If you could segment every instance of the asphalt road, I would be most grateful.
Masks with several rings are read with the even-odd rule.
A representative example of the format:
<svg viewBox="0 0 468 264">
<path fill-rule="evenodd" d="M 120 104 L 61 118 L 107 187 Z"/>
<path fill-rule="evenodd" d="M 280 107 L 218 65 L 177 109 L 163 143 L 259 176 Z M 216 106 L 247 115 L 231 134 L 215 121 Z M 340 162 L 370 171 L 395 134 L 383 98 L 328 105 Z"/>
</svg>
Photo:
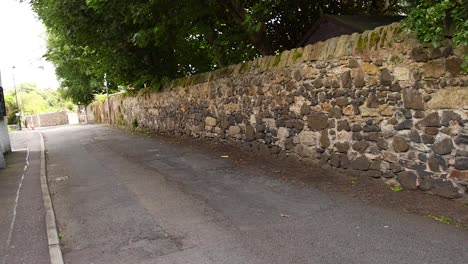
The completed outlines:
<svg viewBox="0 0 468 264">
<path fill-rule="evenodd" d="M 259 172 L 254 168 L 236 166 L 230 159 L 198 150 L 174 145 L 161 140 L 127 133 L 118 129 L 95 125 L 48 128 L 43 130 L 46 139 L 48 175 L 54 205 L 62 239 L 64 256 L 67 263 L 146 263 L 234 264 L 261 263 L 267 264 L 304 263 L 445 263 L 468 263 L 468 231 L 445 225 L 423 217 L 361 204 L 344 196 L 324 193 L 313 188 L 285 182 Z"/>
<path fill-rule="evenodd" d="M 45 213 L 40 185 L 40 136 L 38 132 L 34 131 L 24 131 L 10 134 L 12 148 L 16 149 L 13 153 L 9 153 L 6 158 L 8 168 L 0 170 L 0 263 L 5 264 L 45 264 L 50 263 L 45 220 Z"/>
</svg>

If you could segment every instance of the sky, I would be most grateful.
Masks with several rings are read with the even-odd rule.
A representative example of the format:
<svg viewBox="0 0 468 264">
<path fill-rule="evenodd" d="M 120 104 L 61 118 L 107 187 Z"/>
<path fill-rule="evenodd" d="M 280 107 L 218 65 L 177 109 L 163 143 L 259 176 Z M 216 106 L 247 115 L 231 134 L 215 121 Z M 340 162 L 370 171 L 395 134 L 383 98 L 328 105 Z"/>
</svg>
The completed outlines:
<svg viewBox="0 0 468 264">
<path fill-rule="evenodd" d="M 0 0 L 0 70 L 2 85 L 5 89 L 13 88 L 13 76 L 17 85 L 24 82 L 34 82 L 41 88 L 57 88 L 59 84 L 56 79 L 54 66 L 43 58 L 46 51 L 46 37 L 45 28 L 27 3 L 20 3 L 19 0 Z M 15 70 L 13 72 L 13 66 L 15 66 Z"/>
</svg>

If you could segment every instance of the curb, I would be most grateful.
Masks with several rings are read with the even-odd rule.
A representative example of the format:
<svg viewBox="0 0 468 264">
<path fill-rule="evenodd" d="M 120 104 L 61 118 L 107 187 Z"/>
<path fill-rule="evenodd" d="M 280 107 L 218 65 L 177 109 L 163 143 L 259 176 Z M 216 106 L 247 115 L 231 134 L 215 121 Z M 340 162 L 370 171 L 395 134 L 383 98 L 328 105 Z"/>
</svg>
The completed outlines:
<svg viewBox="0 0 468 264">
<path fill-rule="evenodd" d="M 44 207 L 46 212 L 46 228 L 48 240 L 48 245 L 51 264 L 64 264 L 63 258 L 60 246 L 60 241 L 58 235 L 56 223 L 55 219 L 55 215 L 52 203 L 50 196 L 48 184 L 47 179 L 46 169 L 45 154 L 45 149 L 44 138 L 42 132 L 38 131 L 40 136 L 41 146 L 41 164 L 40 175 L 42 195 L 44 203 Z"/>
</svg>

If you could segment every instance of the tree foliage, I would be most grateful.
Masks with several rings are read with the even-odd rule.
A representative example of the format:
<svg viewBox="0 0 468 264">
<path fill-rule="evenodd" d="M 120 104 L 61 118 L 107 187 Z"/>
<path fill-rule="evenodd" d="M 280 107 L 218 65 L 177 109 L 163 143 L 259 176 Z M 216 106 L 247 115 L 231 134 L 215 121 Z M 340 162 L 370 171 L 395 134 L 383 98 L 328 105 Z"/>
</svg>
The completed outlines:
<svg viewBox="0 0 468 264">
<path fill-rule="evenodd" d="M 74 106 L 71 102 L 62 99 L 58 91 L 49 88 L 45 89 L 40 89 L 33 83 L 21 83 L 16 90 L 17 91 L 21 109 L 25 115 L 30 115 L 67 109 L 72 110 Z M 9 124 L 14 124 L 18 122 L 17 118 L 14 114 L 20 112 L 17 106 L 16 94 L 14 89 L 6 91 L 5 98 L 7 114 L 7 120 Z"/>
<path fill-rule="evenodd" d="M 118 86 L 131 86 L 137 89 L 147 86 L 155 90 L 168 80 L 206 71 L 252 59 L 262 55 L 271 55 L 286 49 L 293 49 L 321 14 L 342 15 L 365 15 L 402 14 L 414 0 L 409 1 L 397 0 L 307 1 L 301 0 L 109 0 L 30 0 L 32 7 L 47 27 L 49 35 L 47 58 L 56 65 L 58 75 L 62 82 L 62 94 L 77 103 L 87 104 L 92 100 L 93 94 L 103 92 L 103 76 L 105 72 L 111 84 L 111 89 L 116 90 Z"/>
<path fill-rule="evenodd" d="M 468 2 L 465 0 L 417 0 L 414 7 L 409 14 L 403 25 L 416 34 L 421 41 L 427 42 L 431 42 L 434 46 L 438 47 L 442 41 L 448 37 L 452 37 L 456 45 L 468 45 Z"/>
</svg>

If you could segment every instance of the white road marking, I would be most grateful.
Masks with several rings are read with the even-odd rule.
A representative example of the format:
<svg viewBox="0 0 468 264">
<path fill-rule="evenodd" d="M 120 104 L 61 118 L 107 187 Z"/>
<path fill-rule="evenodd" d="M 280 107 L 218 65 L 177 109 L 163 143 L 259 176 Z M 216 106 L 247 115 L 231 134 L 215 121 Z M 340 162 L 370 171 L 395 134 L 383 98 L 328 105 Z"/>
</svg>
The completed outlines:
<svg viewBox="0 0 468 264">
<path fill-rule="evenodd" d="M 6 243 L 5 255 L 4 255 L 2 263 L 6 264 L 6 260 L 10 246 L 11 241 L 12 233 L 15 223 L 17 212 L 17 207 L 20 193 L 25 175 L 25 173 L 23 173 L 19 184 L 17 190 L 16 194 L 15 203 L 13 210 L 13 215 Z M 29 148 L 26 148 L 27 154 L 25 160 L 26 160 L 26 164 L 24 168 L 24 172 L 27 170 L 29 163 Z"/>
</svg>

